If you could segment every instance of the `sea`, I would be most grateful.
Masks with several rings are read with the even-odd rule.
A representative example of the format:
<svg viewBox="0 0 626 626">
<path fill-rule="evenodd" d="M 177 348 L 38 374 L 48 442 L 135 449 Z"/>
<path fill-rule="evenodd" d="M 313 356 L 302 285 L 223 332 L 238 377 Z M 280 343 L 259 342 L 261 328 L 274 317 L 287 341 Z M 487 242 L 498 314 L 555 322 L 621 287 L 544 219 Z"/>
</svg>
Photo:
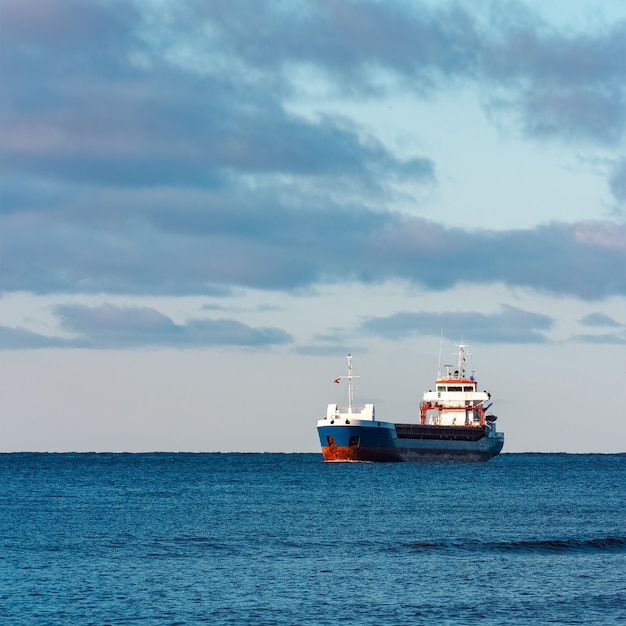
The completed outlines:
<svg viewBox="0 0 626 626">
<path fill-rule="evenodd" d="M 383 625 L 626 624 L 626 454 L 503 454 L 484 464 L 410 464 L 324 463 L 320 454 L 200 454 L 16 453 L 0 455 L 0 621 L 8 625 L 192 625 L 197 624 L 270 625 Z"/>
</svg>

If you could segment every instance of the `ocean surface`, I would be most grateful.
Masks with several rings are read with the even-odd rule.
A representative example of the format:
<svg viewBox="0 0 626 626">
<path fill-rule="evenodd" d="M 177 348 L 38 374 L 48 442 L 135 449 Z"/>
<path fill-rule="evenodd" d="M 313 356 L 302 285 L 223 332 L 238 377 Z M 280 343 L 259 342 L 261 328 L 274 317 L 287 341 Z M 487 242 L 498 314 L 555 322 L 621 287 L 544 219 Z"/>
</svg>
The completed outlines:
<svg viewBox="0 0 626 626">
<path fill-rule="evenodd" d="M 510 624 L 626 624 L 626 455 L 503 454 L 485 464 L 324 464 L 319 454 L 18 454 L 0 454 L 0 620 L 7 625 L 205 624 L 305 625 Z"/>
</svg>

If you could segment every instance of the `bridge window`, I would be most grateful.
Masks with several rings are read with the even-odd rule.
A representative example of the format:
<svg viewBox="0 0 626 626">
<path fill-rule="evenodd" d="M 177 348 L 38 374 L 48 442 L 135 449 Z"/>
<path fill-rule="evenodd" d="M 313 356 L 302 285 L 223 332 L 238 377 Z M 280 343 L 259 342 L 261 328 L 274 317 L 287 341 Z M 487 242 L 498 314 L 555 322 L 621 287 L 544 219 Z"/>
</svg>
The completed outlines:
<svg viewBox="0 0 626 626">
<path fill-rule="evenodd" d="M 473 387 L 475 386 L 465 386 L 464 389 L 464 391 L 469 392 L 473 392 L 475 388 Z"/>
<path fill-rule="evenodd" d="M 460 386 L 449 386 L 448 389 L 448 391 L 453 392 L 458 392 L 463 391 L 463 388 Z"/>
</svg>

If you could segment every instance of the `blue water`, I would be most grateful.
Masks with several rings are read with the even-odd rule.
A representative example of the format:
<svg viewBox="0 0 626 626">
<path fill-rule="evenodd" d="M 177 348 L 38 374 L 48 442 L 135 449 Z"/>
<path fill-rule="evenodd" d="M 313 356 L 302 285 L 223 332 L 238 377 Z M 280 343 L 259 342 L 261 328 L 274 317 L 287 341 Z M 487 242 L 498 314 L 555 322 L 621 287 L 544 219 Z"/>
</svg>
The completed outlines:
<svg viewBox="0 0 626 626">
<path fill-rule="evenodd" d="M 0 454 L 0 612 L 2 623 L 14 625 L 197 624 L 327 625 L 486 624 L 616 624 L 626 622 L 626 455 L 563 455 L 503 454 L 488 463 L 463 465 L 325 464 L 313 454 Z"/>
</svg>

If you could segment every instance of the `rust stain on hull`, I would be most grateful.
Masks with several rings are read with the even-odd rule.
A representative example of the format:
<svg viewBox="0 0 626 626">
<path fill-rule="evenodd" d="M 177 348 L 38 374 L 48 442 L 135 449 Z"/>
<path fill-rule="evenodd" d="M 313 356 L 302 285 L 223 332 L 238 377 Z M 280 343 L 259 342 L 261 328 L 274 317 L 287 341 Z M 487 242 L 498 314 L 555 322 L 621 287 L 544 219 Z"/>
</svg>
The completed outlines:
<svg viewBox="0 0 626 626">
<path fill-rule="evenodd" d="M 357 461 L 398 462 L 403 460 L 396 451 L 382 448 L 362 448 L 354 446 L 339 446 L 332 444 L 328 446 L 322 446 L 322 453 L 325 461 Z"/>
<path fill-rule="evenodd" d="M 330 445 L 322 447 L 322 451 L 325 461 L 342 461 L 361 460 L 359 457 L 359 448 L 347 446 Z"/>
</svg>

